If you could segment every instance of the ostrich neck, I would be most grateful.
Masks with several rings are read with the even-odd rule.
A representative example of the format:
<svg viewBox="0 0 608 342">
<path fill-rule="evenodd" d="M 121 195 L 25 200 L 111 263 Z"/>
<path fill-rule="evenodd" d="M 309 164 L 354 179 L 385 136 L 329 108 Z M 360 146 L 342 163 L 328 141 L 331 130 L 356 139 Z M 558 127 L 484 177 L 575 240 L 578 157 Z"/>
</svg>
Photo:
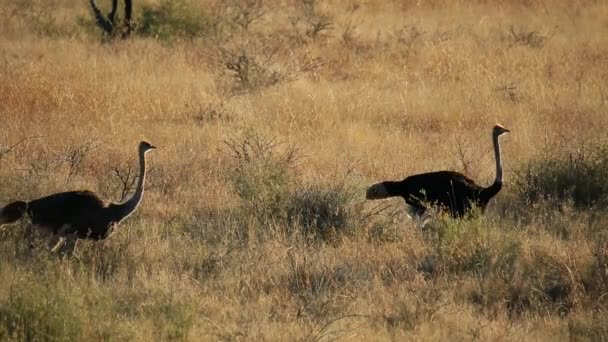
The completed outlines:
<svg viewBox="0 0 608 342">
<path fill-rule="evenodd" d="M 131 198 L 125 202 L 119 205 L 120 209 L 120 215 L 119 220 L 122 221 L 134 212 L 137 208 L 142 199 L 144 191 L 145 180 L 146 172 L 146 167 L 145 152 L 141 151 L 139 153 L 139 174 L 137 186 L 135 192 Z"/>
<path fill-rule="evenodd" d="M 502 183 L 502 178 L 503 174 L 502 167 L 500 151 L 499 140 L 498 135 L 493 135 L 493 142 L 495 155 L 496 167 L 496 176 L 495 183 Z"/>
<path fill-rule="evenodd" d="M 482 189 L 479 195 L 479 203 L 482 209 L 483 210 L 490 200 L 501 190 L 502 186 L 502 167 L 501 162 L 500 149 L 498 139 L 498 135 L 494 135 L 493 138 L 494 147 L 496 164 L 496 178 L 493 184 L 486 188 Z"/>
</svg>

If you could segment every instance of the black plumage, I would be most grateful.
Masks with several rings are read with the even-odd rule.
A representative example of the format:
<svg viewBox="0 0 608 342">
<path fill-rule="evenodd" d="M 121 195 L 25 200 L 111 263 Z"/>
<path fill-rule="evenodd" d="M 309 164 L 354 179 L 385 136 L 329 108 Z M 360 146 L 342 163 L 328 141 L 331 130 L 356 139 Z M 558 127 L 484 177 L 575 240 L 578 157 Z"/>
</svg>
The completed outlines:
<svg viewBox="0 0 608 342">
<path fill-rule="evenodd" d="M 107 204 L 91 191 L 70 191 L 50 195 L 29 202 L 27 212 L 31 220 L 32 224 L 41 227 L 54 234 L 73 234 L 80 239 L 89 239 L 98 240 L 105 239 L 109 234 L 113 225 L 120 221 L 120 211 L 112 209 L 118 207 Z"/>
<path fill-rule="evenodd" d="M 11 203 L 0 209 L 0 225 L 14 222 L 18 220 L 26 213 L 27 209 L 27 202 L 21 201 L 17 201 Z"/>
<path fill-rule="evenodd" d="M 374 199 L 398 196 L 404 198 L 407 204 L 411 206 L 418 215 L 422 215 L 429 204 L 449 213 L 454 217 L 462 217 L 469 213 L 474 205 L 483 210 L 489 202 L 502 188 L 502 183 L 495 183 L 487 189 L 477 185 L 474 181 L 460 173 L 452 171 L 439 171 L 410 176 L 401 181 L 388 181 L 376 184 L 372 187 L 382 187 L 386 189 L 381 197 L 376 198 L 373 192 L 368 191 L 367 199 Z"/>
<path fill-rule="evenodd" d="M 510 131 L 498 125 L 492 131 L 496 162 L 496 178 L 493 184 L 488 187 L 481 187 L 472 180 L 461 173 L 453 171 L 437 171 L 410 176 L 400 181 L 385 181 L 370 186 L 367 191 L 366 198 L 371 200 L 392 197 L 402 197 L 413 209 L 416 215 L 421 216 L 426 210 L 429 205 L 448 213 L 455 218 L 461 218 L 471 213 L 473 208 L 477 207 L 483 212 L 490 201 L 502 189 L 502 168 L 498 138 L 502 134 Z"/>
</svg>

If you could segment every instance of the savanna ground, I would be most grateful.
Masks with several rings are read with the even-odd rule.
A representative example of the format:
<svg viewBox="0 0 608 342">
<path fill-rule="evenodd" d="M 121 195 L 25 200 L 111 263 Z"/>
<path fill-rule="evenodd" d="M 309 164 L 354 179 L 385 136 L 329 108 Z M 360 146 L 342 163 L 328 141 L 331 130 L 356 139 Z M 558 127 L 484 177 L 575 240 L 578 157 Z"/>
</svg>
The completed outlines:
<svg viewBox="0 0 608 342">
<path fill-rule="evenodd" d="M 0 339 L 31 340 L 473 340 L 608 340 L 608 143 L 608 1 L 370 1 L 134 1 L 135 30 L 128 39 L 101 37 L 85 1 L 1 0 L 0 13 L 0 204 L 70 189 L 92 189 L 108 200 L 120 201 L 131 189 L 136 171 L 136 145 L 145 138 L 161 148 L 149 154 L 148 188 L 141 208 L 105 243 L 80 242 L 74 258 L 62 259 L 42 248 L 42 242 L 26 234 L 28 220 L 0 229 Z M 464 222 L 438 219 L 422 230 L 406 217 L 402 199 L 364 202 L 365 187 L 374 182 L 437 169 L 460 170 L 486 186 L 494 177 L 490 130 L 497 121 L 513 131 L 502 140 L 506 185 L 482 217 Z M 97 1 L 106 12 L 110 1 Z"/>
</svg>

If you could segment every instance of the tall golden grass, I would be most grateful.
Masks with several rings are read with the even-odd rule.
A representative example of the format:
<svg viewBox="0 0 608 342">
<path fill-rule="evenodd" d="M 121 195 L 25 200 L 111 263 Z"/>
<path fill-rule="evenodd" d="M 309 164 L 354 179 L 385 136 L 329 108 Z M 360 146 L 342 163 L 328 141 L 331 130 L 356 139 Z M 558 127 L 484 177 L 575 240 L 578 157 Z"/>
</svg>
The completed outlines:
<svg viewBox="0 0 608 342">
<path fill-rule="evenodd" d="M 602 340 L 608 337 L 608 213 L 600 207 L 582 208 L 567 202 L 525 202 L 513 185 L 521 170 L 541 156 L 580 155 L 585 149 L 604 144 L 608 118 L 608 4 L 600 1 L 317 1 L 313 8 L 304 1 L 264 1 L 257 18 L 245 28 L 212 15 L 233 12 L 242 2 L 182 1 L 173 14 L 186 15 L 201 33 L 185 35 L 165 27 L 161 37 L 136 32 L 128 39 L 102 39 L 84 1 L 1 1 L 0 13 L 0 204 L 72 189 L 92 189 L 108 200 L 118 201 L 124 189 L 119 178 L 135 168 L 136 144 L 145 138 L 161 148 L 150 155 L 149 189 L 139 210 L 107 242 L 79 244 L 74 259 L 63 260 L 41 248 L 26 235 L 26 221 L 0 229 L 0 339 L 31 340 L 447 340 Z M 505 187 L 483 217 L 462 223 L 439 219 L 423 231 L 407 218 L 402 200 L 365 203 L 365 186 L 374 182 L 439 169 L 463 171 L 483 185 L 491 183 L 494 173 L 490 131 L 498 121 L 513 132 L 503 140 Z M 169 8 L 166 1 L 135 1 L 136 24 L 142 27 L 142 9 Z M 235 63 L 250 62 L 246 81 L 235 76 Z M 310 237 L 322 222 L 335 229 Z M 319 22 L 329 23 L 315 34 L 311 29 Z M 250 151 L 247 157 L 235 153 L 234 146 Z M 247 136 L 266 147 L 247 146 Z"/>
</svg>

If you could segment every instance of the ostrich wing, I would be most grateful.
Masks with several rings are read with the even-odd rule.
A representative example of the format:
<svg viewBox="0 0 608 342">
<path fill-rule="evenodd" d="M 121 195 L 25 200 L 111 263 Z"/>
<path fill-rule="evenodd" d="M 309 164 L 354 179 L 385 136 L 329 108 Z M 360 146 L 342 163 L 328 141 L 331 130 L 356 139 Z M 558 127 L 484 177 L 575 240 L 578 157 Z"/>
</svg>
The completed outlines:
<svg viewBox="0 0 608 342">
<path fill-rule="evenodd" d="M 72 220 L 88 212 L 92 213 L 106 206 L 104 202 L 92 192 L 88 191 L 72 191 L 68 192 L 58 193 L 37 199 L 28 203 L 28 212 L 34 224 L 47 226 L 49 227 L 58 228 L 65 224 L 70 224 Z"/>
<path fill-rule="evenodd" d="M 410 176 L 404 180 L 408 193 L 420 199 L 428 198 L 441 197 L 443 194 L 454 191 L 463 193 L 472 194 L 477 193 L 483 189 L 483 188 L 476 184 L 473 180 L 458 172 L 452 171 L 437 171 Z"/>
</svg>

